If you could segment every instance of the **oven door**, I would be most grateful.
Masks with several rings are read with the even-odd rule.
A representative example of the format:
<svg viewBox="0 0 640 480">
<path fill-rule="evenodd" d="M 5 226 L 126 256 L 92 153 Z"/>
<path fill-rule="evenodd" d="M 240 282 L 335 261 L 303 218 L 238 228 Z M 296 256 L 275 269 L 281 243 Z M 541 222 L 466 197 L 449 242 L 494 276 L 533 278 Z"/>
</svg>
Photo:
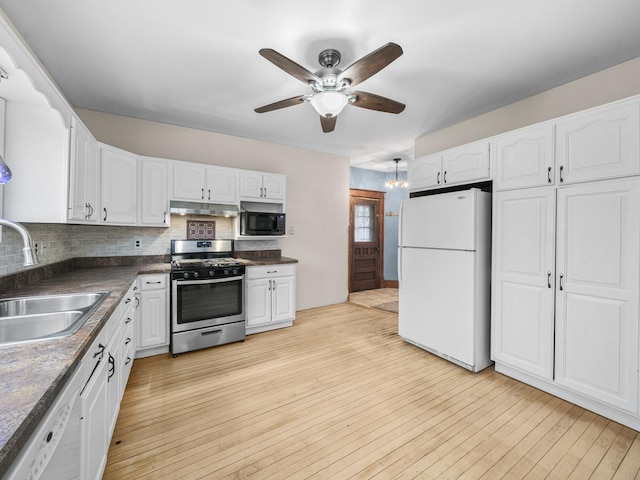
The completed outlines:
<svg viewBox="0 0 640 480">
<path fill-rule="evenodd" d="M 172 332 L 181 332 L 241 321 L 245 319 L 243 304 L 243 276 L 238 276 L 218 279 L 187 280 L 179 279 L 172 280 Z"/>
</svg>

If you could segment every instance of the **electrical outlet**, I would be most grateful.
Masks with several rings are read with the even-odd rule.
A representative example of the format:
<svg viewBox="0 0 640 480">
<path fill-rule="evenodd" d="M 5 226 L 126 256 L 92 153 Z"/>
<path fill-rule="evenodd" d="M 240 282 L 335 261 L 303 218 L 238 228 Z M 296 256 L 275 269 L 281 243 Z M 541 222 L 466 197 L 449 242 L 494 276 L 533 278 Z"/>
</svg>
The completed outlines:
<svg viewBox="0 0 640 480">
<path fill-rule="evenodd" d="M 134 242 L 134 248 L 140 248 L 141 246 L 141 240 L 139 239 L 135 239 Z"/>
<path fill-rule="evenodd" d="M 295 235 L 295 231 L 294 227 L 290 227 L 289 230 L 289 235 Z"/>
</svg>

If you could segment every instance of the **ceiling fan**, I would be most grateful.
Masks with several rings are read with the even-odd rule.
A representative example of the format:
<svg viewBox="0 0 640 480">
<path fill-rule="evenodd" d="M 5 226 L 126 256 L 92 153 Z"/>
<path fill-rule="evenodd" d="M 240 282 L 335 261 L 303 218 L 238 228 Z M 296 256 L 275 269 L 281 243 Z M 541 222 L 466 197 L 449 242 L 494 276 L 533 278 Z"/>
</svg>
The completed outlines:
<svg viewBox="0 0 640 480">
<path fill-rule="evenodd" d="M 319 62 L 322 68 L 313 73 L 271 48 L 260 49 L 259 54 L 287 73 L 310 86 L 313 94 L 301 95 L 256 108 L 254 112 L 263 113 L 308 102 L 313 106 L 320 115 L 323 132 L 332 132 L 336 124 L 337 116 L 347 104 L 367 109 L 398 114 L 404 110 L 405 104 L 377 95 L 361 91 L 352 91 L 350 88 L 368 79 L 402 55 L 402 48 L 394 43 L 388 43 L 358 60 L 343 70 L 336 68 L 341 59 L 340 52 L 334 49 L 323 50 L 319 56 Z"/>
</svg>

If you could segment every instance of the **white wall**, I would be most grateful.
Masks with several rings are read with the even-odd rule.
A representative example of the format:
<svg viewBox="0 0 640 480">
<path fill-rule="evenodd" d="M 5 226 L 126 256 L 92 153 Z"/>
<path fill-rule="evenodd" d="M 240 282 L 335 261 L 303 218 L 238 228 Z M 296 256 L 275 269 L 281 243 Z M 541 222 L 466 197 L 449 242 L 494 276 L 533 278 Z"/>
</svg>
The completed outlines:
<svg viewBox="0 0 640 480">
<path fill-rule="evenodd" d="M 286 210 L 288 228 L 294 227 L 295 234 L 279 241 L 282 254 L 300 260 L 297 269 L 297 306 L 299 310 L 343 302 L 347 297 L 347 289 L 349 198 L 349 157 L 317 152 L 249 139 L 79 109 L 78 114 L 89 129 L 99 141 L 139 154 L 208 164 L 286 174 L 287 178 L 287 197 Z"/>
<path fill-rule="evenodd" d="M 640 57 L 544 92 L 438 131 L 427 134 L 416 139 L 414 149 L 416 157 L 442 150 L 564 115 L 634 95 L 640 94 Z"/>
</svg>

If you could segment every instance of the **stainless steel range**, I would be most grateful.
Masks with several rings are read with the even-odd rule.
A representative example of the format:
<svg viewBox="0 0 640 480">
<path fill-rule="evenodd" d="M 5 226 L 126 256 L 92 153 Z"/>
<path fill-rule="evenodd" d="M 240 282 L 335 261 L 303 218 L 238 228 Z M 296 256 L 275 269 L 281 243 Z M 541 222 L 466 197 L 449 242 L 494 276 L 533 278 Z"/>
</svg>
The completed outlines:
<svg viewBox="0 0 640 480">
<path fill-rule="evenodd" d="M 245 265 L 233 257 L 234 251 L 234 240 L 214 240 L 171 240 L 171 348 L 174 358 L 179 353 L 245 340 L 245 320 L 243 284 Z"/>
</svg>

